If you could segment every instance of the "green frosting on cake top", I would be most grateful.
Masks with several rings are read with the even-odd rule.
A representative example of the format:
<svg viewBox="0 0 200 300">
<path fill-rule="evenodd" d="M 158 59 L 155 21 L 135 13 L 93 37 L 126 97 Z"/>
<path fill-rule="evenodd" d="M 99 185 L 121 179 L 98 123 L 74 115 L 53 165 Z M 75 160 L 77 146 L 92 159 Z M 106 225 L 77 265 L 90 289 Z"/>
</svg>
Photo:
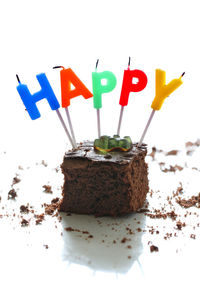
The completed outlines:
<svg viewBox="0 0 200 300">
<path fill-rule="evenodd" d="M 128 136 L 123 137 L 125 138 L 119 138 L 121 137 L 117 135 L 113 135 L 113 137 L 108 136 L 104 135 L 105 136 L 101 136 L 99 139 L 95 139 L 94 144 L 94 148 L 96 148 L 98 150 L 105 152 L 109 152 L 113 150 L 117 149 L 121 151 L 128 151 L 132 146 L 132 142 L 130 137 Z"/>
</svg>

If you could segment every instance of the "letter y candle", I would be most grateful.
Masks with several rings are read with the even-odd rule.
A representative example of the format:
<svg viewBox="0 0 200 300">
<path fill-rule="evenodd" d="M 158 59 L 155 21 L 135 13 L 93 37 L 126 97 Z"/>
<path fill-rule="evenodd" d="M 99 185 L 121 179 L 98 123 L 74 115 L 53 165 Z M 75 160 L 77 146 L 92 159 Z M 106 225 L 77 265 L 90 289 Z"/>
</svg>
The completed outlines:
<svg viewBox="0 0 200 300">
<path fill-rule="evenodd" d="M 185 71 L 178 79 L 174 79 L 171 81 L 166 85 L 166 72 L 162 70 L 158 69 L 156 69 L 156 94 L 151 106 L 152 110 L 153 109 L 150 116 L 143 133 L 139 143 L 138 146 L 139 147 L 140 147 L 143 141 L 150 124 L 152 120 L 156 110 L 160 110 L 163 104 L 165 99 L 183 83 L 182 80 L 181 80 L 185 73 Z"/>
</svg>

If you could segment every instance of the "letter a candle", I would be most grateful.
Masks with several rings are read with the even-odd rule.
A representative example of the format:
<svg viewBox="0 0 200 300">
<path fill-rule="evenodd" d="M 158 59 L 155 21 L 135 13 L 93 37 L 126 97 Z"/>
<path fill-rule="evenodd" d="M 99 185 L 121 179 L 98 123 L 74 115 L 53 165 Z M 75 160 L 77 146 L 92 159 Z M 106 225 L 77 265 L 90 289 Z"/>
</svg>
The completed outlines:
<svg viewBox="0 0 200 300">
<path fill-rule="evenodd" d="M 124 71 L 124 75 L 123 80 L 121 92 L 119 103 L 121 106 L 119 121 L 118 125 L 117 134 L 118 135 L 120 136 L 120 131 L 122 120 L 123 115 L 124 107 L 128 105 L 128 101 L 130 92 L 139 92 L 143 90 L 146 87 L 147 83 L 147 77 L 145 73 L 143 71 L 135 69 L 136 70 L 130 70 L 130 58 L 129 56 L 128 69 Z M 139 81 L 135 84 L 132 82 L 133 78 L 137 78 L 138 80 Z"/>
<path fill-rule="evenodd" d="M 60 72 L 61 88 L 61 97 L 62 107 L 65 108 L 66 113 L 71 133 L 75 147 L 77 147 L 77 145 L 73 128 L 68 107 L 71 105 L 70 100 L 81 95 L 86 99 L 91 98 L 93 95 L 86 87 L 82 82 L 72 70 L 71 68 L 65 69 L 65 68 L 61 66 L 57 66 L 53 69 L 59 68 L 63 68 Z M 72 83 L 75 88 L 75 89 L 70 88 Z"/>
<path fill-rule="evenodd" d="M 166 85 L 166 72 L 162 70 L 158 69 L 157 68 L 155 74 L 156 78 L 155 82 L 156 84 L 155 88 L 156 90 L 156 94 L 151 106 L 152 110 L 153 109 L 150 116 L 143 133 L 139 143 L 137 147 L 141 146 L 149 126 L 151 122 L 156 110 L 160 110 L 163 104 L 165 99 L 183 83 L 182 80 L 181 80 L 185 73 L 185 71 L 178 79 L 174 79 Z"/>
</svg>

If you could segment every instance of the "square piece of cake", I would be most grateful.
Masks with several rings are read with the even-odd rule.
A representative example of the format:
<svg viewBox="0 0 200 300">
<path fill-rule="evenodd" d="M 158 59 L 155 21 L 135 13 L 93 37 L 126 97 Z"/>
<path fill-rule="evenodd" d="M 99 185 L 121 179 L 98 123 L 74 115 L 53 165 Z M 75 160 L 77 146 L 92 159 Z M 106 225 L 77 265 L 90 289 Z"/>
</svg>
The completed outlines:
<svg viewBox="0 0 200 300">
<path fill-rule="evenodd" d="M 106 154 L 94 149 L 92 142 L 83 142 L 77 149 L 69 151 L 65 155 L 61 168 L 64 175 L 64 182 L 62 194 L 63 198 L 60 207 L 60 211 L 81 214 L 93 214 L 96 216 L 107 216 L 105 215 L 117 216 L 122 215 L 136 211 L 142 207 L 146 199 L 146 195 L 149 189 L 148 184 L 148 168 L 145 162 L 145 157 L 147 153 L 146 145 L 137 148 L 137 144 L 133 144 L 131 149 L 127 152 L 115 151 Z"/>
</svg>

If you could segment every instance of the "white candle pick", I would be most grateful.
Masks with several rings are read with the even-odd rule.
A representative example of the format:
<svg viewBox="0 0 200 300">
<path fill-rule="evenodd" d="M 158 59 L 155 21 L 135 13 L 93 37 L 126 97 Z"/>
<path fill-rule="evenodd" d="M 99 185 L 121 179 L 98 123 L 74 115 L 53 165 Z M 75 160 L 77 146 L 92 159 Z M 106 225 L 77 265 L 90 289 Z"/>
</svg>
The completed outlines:
<svg viewBox="0 0 200 300">
<path fill-rule="evenodd" d="M 73 148 L 77 148 L 76 147 L 71 137 L 64 121 L 61 114 L 60 113 L 59 109 L 57 109 L 56 112 L 61 123 L 66 133 L 71 144 Z"/>
<path fill-rule="evenodd" d="M 141 138 L 139 142 L 138 147 L 140 147 L 143 141 L 145 136 L 150 124 L 155 113 L 155 110 L 152 110 L 151 114 L 145 128 Z"/>
<path fill-rule="evenodd" d="M 101 130 L 100 115 L 100 109 L 97 109 L 97 126 L 98 134 L 98 138 L 100 138 L 101 134 Z M 95 72 L 97 72 L 98 62 L 99 64 L 99 59 L 97 59 L 96 63 Z"/>
<path fill-rule="evenodd" d="M 67 106 L 65 109 L 69 125 L 71 133 L 72 138 L 74 143 L 75 148 L 77 148 L 77 145 L 74 132 L 71 120 L 69 110 Z"/>
<path fill-rule="evenodd" d="M 120 132 L 121 126 L 123 115 L 124 110 L 124 106 L 121 105 L 120 113 L 118 125 L 117 134 L 118 135 L 120 136 Z M 130 65 L 131 57 L 129 57 L 128 66 L 128 70 L 130 70 Z"/>
</svg>

